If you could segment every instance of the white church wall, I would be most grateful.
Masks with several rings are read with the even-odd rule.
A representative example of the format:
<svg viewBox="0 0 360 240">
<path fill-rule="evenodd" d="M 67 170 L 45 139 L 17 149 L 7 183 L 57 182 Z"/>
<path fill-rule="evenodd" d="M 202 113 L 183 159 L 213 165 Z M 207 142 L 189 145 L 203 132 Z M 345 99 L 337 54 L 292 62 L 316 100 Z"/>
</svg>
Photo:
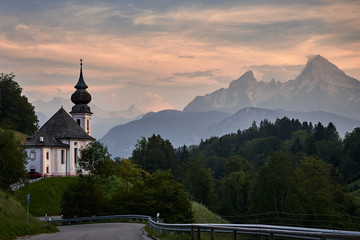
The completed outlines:
<svg viewBox="0 0 360 240">
<path fill-rule="evenodd" d="M 29 171 L 31 170 L 40 171 L 41 167 L 40 168 L 41 150 L 38 148 L 28 148 L 27 150 L 26 148 L 27 156 L 28 156 L 27 161 L 28 161 L 26 165 L 26 170 Z"/>
</svg>

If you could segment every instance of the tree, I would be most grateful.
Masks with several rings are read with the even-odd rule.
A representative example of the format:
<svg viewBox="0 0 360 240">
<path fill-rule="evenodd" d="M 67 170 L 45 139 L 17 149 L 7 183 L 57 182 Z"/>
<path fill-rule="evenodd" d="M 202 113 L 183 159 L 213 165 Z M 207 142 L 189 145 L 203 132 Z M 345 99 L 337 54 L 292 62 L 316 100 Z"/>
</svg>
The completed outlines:
<svg viewBox="0 0 360 240">
<path fill-rule="evenodd" d="M 232 156 L 226 165 L 226 175 L 223 179 L 223 189 L 222 204 L 223 214 L 236 215 L 242 213 L 246 213 L 248 209 L 248 197 L 250 189 L 250 185 L 255 175 L 253 167 L 250 163 L 240 156 Z"/>
<path fill-rule="evenodd" d="M 108 151 L 106 146 L 98 141 L 94 141 L 89 143 L 85 148 L 81 150 L 81 155 L 78 161 L 79 168 L 77 173 L 81 174 L 83 170 L 95 175 L 112 175 L 116 174 L 116 167 L 117 169 L 116 163 L 111 160 L 111 156 Z"/>
<path fill-rule="evenodd" d="M 19 141 L 15 139 L 14 133 L 9 130 L 0 130 L 0 188 L 4 190 L 10 190 L 10 185 L 17 182 L 26 179 L 26 172 L 25 167 L 27 155 L 23 148 L 21 146 Z"/>
<path fill-rule="evenodd" d="M 303 212 L 305 213 L 312 214 L 310 213 L 332 214 L 336 213 L 336 203 L 334 199 L 334 195 L 337 191 L 341 191 L 339 184 L 333 178 L 331 170 L 331 165 L 327 163 L 320 159 L 311 156 L 309 157 L 305 157 L 300 161 L 300 165 L 298 169 L 294 172 L 295 181 L 294 188 L 299 204 L 294 209 L 303 209 Z"/>
<path fill-rule="evenodd" d="M 150 199 L 147 212 L 148 215 L 154 216 L 159 212 L 161 217 L 165 222 L 174 223 L 191 223 L 193 220 L 193 213 L 191 209 L 191 204 L 189 201 L 190 196 L 185 192 L 183 185 L 175 181 L 172 174 L 170 170 L 164 171 L 156 170 L 150 177 L 146 178 L 145 184 L 146 190 L 146 195 L 149 196 L 148 201 Z"/>
<path fill-rule="evenodd" d="M 130 185 L 133 185 L 139 183 L 142 179 L 142 175 L 146 176 L 148 173 L 141 169 L 137 167 L 137 165 L 132 163 L 131 160 L 127 159 L 121 159 L 116 158 L 115 160 L 119 165 L 119 171 L 118 176 L 125 181 L 126 192 L 127 191 L 128 193 Z"/>
<path fill-rule="evenodd" d="M 88 176 L 84 175 L 80 175 L 77 182 L 69 186 L 67 190 L 64 192 L 61 203 L 62 213 L 64 217 L 75 217 L 73 216 L 81 217 L 97 215 L 103 215 L 106 213 L 105 208 L 106 210 L 107 202 L 105 197 L 105 193 L 101 187 L 99 180 L 96 176 L 90 175 Z"/>
<path fill-rule="evenodd" d="M 292 212 L 306 213 L 307 214 L 298 216 L 302 218 L 309 224 L 317 225 L 319 221 L 333 221 L 332 216 L 337 214 L 340 215 L 346 214 L 350 205 L 350 197 L 344 193 L 343 187 L 339 184 L 337 179 L 335 178 L 337 174 L 332 165 L 327 163 L 320 159 L 310 156 L 309 156 L 302 159 L 298 168 L 294 172 L 294 179 L 292 188 L 293 200 L 290 206 Z M 333 226 L 331 222 L 328 226 Z"/>
<path fill-rule="evenodd" d="M 35 114 L 34 106 L 31 105 L 26 97 L 21 95 L 22 91 L 18 83 L 14 81 L 15 75 L 11 73 L 7 74 L 1 73 L 0 76 L 0 127 L 10 129 L 24 133 L 30 135 L 34 133 L 38 128 L 38 120 Z"/>
<path fill-rule="evenodd" d="M 194 198 L 197 201 L 211 208 L 211 207 L 215 206 L 216 201 L 216 196 L 214 190 L 214 179 L 212 175 L 211 169 L 205 167 L 205 159 L 204 155 L 200 154 L 192 158 L 191 158 L 189 167 L 188 168 L 185 179 L 185 184 L 186 188 Z"/>
<path fill-rule="evenodd" d="M 292 179 L 293 173 L 295 169 L 295 165 L 291 162 L 289 156 L 281 152 L 275 152 L 269 157 L 264 166 L 259 169 L 258 175 L 253 185 L 250 198 L 251 206 L 253 212 L 272 212 L 270 211 L 279 212 L 284 212 L 287 206 L 288 199 L 290 194 L 290 190 L 292 185 Z"/>
<path fill-rule="evenodd" d="M 360 177 L 360 128 L 355 128 L 351 133 L 347 133 L 343 141 L 342 158 L 340 164 L 340 170 L 344 177 L 347 182 L 350 182 Z"/>
<path fill-rule="evenodd" d="M 173 166 L 176 166 L 175 161 L 175 152 L 173 147 L 169 140 L 162 139 L 160 135 L 153 135 L 147 139 L 143 138 L 136 143 L 135 149 L 132 154 L 131 160 L 136 164 L 138 164 L 146 171 L 150 173 L 154 172 L 158 169 L 165 170 L 172 169 Z"/>
</svg>

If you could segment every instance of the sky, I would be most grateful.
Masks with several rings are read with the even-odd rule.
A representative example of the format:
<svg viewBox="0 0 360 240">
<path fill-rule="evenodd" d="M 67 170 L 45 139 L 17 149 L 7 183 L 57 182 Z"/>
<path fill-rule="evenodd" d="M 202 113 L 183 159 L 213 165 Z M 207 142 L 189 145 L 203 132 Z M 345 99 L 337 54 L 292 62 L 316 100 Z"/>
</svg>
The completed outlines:
<svg viewBox="0 0 360 240">
<path fill-rule="evenodd" d="M 294 0 L 221 0 L 180 1 L 162 0 L 95 0 L 62 1 L 56 0 L 22 0 L 10 1 L 0 0 L 0 72 L 7 73 L 13 72 L 17 81 L 30 101 L 41 100 L 48 101 L 55 97 L 70 98 L 79 77 L 79 62 L 83 58 L 83 74 L 94 104 L 106 110 L 125 110 L 133 104 L 144 112 L 171 109 L 181 110 L 196 97 L 228 86 L 231 81 L 236 79 L 249 70 L 253 71 L 258 81 L 269 81 L 273 78 L 277 81 L 285 81 L 296 78 L 303 68 L 309 56 L 320 54 L 339 67 L 349 76 L 360 80 L 360 1 L 356 0 L 333 1 L 329 0 L 304 1 Z"/>
</svg>

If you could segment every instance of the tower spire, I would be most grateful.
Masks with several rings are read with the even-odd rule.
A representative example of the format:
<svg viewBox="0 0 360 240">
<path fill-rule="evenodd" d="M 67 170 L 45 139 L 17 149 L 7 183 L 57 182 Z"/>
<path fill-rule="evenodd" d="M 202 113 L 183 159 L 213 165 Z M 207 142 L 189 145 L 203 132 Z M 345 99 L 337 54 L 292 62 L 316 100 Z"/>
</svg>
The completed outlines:
<svg viewBox="0 0 360 240">
<path fill-rule="evenodd" d="M 89 87 L 86 84 L 84 80 L 82 71 L 83 59 L 80 59 L 80 74 L 79 79 L 77 83 L 74 87 L 77 89 L 86 89 Z"/>
<path fill-rule="evenodd" d="M 83 61 L 84 60 L 80 59 L 80 74 L 79 79 L 77 83 L 74 87 L 76 88 L 76 90 L 71 96 L 71 100 L 74 104 L 70 113 L 75 121 L 77 121 L 80 126 L 89 134 L 91 134 L 91 117 L 92 113 L 89 106 L 86 104 L 90 103 L 91 99 L 91 95 L 86 90 L 88 87 L 84 81 L 82 69 Z"/>
</svg>

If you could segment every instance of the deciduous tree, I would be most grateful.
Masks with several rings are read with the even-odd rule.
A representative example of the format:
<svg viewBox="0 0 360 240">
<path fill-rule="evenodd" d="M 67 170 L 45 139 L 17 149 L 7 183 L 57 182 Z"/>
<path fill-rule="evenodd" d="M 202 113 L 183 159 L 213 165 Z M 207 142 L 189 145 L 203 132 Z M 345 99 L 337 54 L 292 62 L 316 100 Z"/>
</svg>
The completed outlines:
<svg viewBox="0 0 360 240">
<path fill-rule="evenodd" d="M 0 130 L 0 188 L 4 190 L 10 190 L 10 185 L 17 182 L 26 179 L 26 172 L 25 167 L 27 154 L 21 146 L 19 141 L 15 137 L 13 132 L 9 130 Z"/>
<path fill-rule="evenodd" d="M 15 75 L 11 73 L 7 74 L 1 73 L 0 76 L 0 127 L 10 129 L 21 132 L 27 134 L 33 134 L 37 130 L 38 126 L 38 120 L 35 114 L 34 106 L 29 103 L 27 97 L 21 94 L 22 90 L 18 83 L 14 81 Z"/>
</svg>

